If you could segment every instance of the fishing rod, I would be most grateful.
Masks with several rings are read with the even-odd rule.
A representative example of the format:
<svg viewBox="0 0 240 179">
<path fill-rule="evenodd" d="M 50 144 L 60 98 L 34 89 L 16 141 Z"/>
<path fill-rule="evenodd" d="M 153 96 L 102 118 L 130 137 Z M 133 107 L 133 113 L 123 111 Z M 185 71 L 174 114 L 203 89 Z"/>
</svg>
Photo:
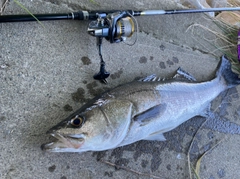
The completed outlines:
<svg viewBox="0 0 240 179">
<path fill-rule="evenodd" d="M 88 11 L 82 11 L 67 13 L 46 14 L 20 15 L 4 15 L 0 16 L 0 23 L 15 22 L 34 21 L 38 20 L 39 21 L 64 20 L 90 20 L 87 31 L 89 34 L 97 38 L 97 42 L 98 51 L 100 59 L 100 72 L 94 75 L 94 79 L 99 80 L 104 83 L 107 83 L 106 79 L 111 74 L 105 70 L 105 63 L 102 56 L 102 43 L 104 38 L 111 43 L 118 43 L 124 41 L 132 36 L 135 31 L 135 24 L 138 30 L 137 20 L 133 16 L 143 16 L 164 15 L 175 14 L 198 13 L 212 12 L 229 11 L 240 11 L 240 7 L 226 7 L 224 8 L 219 8 L 197 9 L 191 9 L 169 10 L 148 10 L 144 11 L 124 10 L 110 10 Z"/>
</svg>

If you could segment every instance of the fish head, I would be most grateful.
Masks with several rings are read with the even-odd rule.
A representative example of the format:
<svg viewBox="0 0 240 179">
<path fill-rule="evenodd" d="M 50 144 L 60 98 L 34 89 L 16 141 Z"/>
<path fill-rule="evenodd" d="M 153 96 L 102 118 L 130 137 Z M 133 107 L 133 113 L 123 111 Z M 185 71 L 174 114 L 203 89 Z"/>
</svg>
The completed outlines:
<svg viewBox="0 0 240 179">
<path fill-rule="evenodd" d="M 52 128 L 47 132 L 57 140 L 48 144 L 44 144 L 40 147 L 44 150 L 52 152 L 75 152 L 96 151 L 100 151 L 109 149 L 114 148 L 123 140 L 126 135 L 131 119 L 131 103 L 117 100 L 109 101 L 99 104 L 101 103 L 96 104 L 96 102 L 86 108 L 81 108 L 66 119 L 58 124 Z"/>
</svg>

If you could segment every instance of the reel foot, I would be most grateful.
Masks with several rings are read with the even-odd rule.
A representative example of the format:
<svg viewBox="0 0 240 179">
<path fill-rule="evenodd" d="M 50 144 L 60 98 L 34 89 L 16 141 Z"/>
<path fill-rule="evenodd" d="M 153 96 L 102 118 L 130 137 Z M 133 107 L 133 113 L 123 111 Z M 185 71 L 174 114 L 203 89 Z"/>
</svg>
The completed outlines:
<svg viewBox="0 0 240 179">
<path fill-rule="evenodd" d="M 100 80 L 99 81 L 105 84 L 107 84 L 107 82 L 106 77 L 107 79 L 110 75 L 110 73 L 105 70 L 105 62 L 101 62 L 100 71 L 92 77 L 96 80 Z"/>
</svg>

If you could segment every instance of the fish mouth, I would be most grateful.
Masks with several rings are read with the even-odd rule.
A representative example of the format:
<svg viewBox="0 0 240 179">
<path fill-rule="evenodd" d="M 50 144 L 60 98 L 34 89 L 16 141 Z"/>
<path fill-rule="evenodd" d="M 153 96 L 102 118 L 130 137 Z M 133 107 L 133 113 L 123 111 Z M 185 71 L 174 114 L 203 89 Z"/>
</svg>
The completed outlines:
<svg viewBox="0 0 240 179">
<path fill-rule="evenodd" d="M 73 152 L 80 148 L 83 144 L 85 140 L 83 135 L 73 135 L 69 134 L 67 135 L 61 134 L 57 132 L 53 133 L 50 133 L 50 135 L 57 139 L 56 141 L 49 143 L 43 144 L 41 145 L 41 149 L 45 151 L 56 152 Z"/>
</svg>

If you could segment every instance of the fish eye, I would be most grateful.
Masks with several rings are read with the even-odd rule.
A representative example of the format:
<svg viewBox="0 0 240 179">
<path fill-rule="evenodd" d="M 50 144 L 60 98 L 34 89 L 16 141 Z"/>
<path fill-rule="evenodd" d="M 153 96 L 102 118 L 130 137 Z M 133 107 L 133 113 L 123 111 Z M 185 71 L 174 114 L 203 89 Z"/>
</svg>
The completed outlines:
<svg viewBox="0 0 240 179">
<path fill-rule="evenodd" d="M 83 122 L 83 118 L 79 116 L 77 116 L 71 120 L 71 124 L 76 127 L 77 127 L 81 126 Z"/>
</svg>

